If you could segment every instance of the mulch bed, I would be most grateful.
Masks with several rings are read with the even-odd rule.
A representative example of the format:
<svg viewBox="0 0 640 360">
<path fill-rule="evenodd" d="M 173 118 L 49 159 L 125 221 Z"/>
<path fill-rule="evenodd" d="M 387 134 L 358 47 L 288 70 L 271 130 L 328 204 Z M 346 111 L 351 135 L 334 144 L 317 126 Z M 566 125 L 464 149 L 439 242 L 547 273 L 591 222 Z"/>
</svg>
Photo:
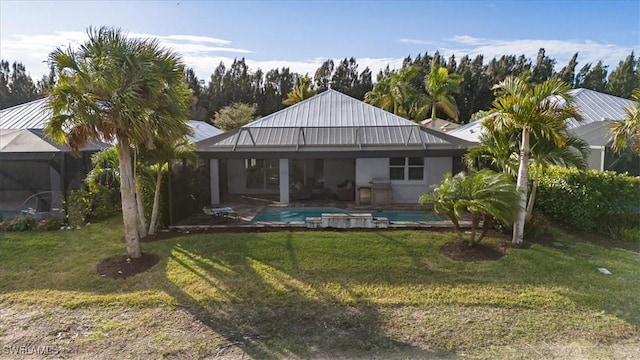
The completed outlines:
<svg viewBox="0 0 640 360">
<path fill-rule="evenodd" d="M 146 271 L 159 262 L 159 256 L 149 253 L 142 253 L 142 257 L 135 259 L 130 258 L 126 255 L 120 255 L 105 259 L 98 264 L 96 271 L 99 276 L 114 279 L 123 279 Z"/>
<path fill-rule="evenodd" d="M 473 247 L 469 247 L 467 242 L 453 241 L 444 244 L 440 249 L 440 254 L 441 254 L 455 260 L 468 262 L 485 261 L 494 261 L 503 257 L 506 253 L 506 247 L 498 247 L 482 244 L 477 244 Z"/>
</svg>

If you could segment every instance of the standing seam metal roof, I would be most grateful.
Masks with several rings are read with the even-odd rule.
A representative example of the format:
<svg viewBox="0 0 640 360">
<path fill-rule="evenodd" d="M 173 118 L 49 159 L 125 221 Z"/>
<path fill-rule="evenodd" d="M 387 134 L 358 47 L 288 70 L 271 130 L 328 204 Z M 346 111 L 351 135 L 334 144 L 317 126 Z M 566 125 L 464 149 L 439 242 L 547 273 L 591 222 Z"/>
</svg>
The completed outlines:
<svg viewBox="0 0 640 360">
<path fill-rule="evenodd" d="M 630 108 L 635 102 L 630 100 L 599 92 L 588 89 L 570 89 L 570 94 L 574 96 L 573 104 L 577 107 L 583 119 L 579 122 L 572 118 L 567 120 L 567 130 L 574 130 L 592 123 L 598 122 L 624 119 L 626 116 L 625 109 Z M 478 142 L 480 134 L 486 129 L 482 125 L 482 119 L 473 122 L 449 132 L 449 134 L 468 141 Z"/>
<path fill-rule="evenodd" d="M 417 124 L 334 90 L 327 91 L 245 125 L 231 134 L 199 143 L 199 151 L 207 151 L 213 148 L 226 147 L 252 147 L 305 146 L 361 146 L 400 145 L 407 146 L 450 145 L 452 143 L 425 130 Z"/>
</svg>

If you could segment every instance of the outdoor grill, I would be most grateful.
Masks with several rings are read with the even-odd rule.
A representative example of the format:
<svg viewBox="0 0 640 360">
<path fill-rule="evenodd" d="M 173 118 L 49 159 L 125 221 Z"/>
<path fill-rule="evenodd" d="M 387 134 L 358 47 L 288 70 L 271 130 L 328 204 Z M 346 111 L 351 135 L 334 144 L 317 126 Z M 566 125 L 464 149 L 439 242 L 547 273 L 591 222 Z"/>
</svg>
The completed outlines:
<svg viewBox="0 0 640 360">
<path fill-rule="evenodd" d="M 382 205 L 391 203 L 392 195 L 392 191 L 391 183 L 389 179 L 383 179 L 375 178 L 370 181 L 371 187 L 371 203 L 377 205 L 381 204 Z"/>
</svg>

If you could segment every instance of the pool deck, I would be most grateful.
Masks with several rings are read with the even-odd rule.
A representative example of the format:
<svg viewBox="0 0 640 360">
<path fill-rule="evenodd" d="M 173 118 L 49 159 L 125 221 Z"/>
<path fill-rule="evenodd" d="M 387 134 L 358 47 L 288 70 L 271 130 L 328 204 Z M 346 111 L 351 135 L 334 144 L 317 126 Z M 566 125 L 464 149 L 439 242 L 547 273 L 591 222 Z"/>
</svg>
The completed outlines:
<svg viewBox="0 0 640 360">
<path fill-rule="evenodd" d="M 252 222 L 253 218 L 266 207 L 331 207 L 355 211 L 364 213 L 382 210 L 393 211 L 421 211 L 425 208 L 417 204 L 364 205 L 358 205 L 353 202 L 347 202 L 332 200 L 309 200 L 293 202 L 286 204 L 282 204 L 273 199 L 266 197 L 239 196 L 224 202 L 218 207 L 231 207 L 240 215 L 236 218 L 217 218 L 200 213 L 196 214 L 184 219 L 169 227 L 170 229 L 183 230 L 214 229 L 235 229 L 239 230 L 244 229 L 249 231 L 257 229 L 273 228 L 278 229 L 306 229 L 306 223 L 302 221 L 276 222 Z M 389 224 L 388 229 L 425 229 L 432 228 L 436 229 L 451 228 L 451 221 L 396 221 Z M 468 222 L 461 222 L 461 227 L 469 227 Z M 362 228 L 354 228 L 351 230 L 366 230 Z"/>
</svg>

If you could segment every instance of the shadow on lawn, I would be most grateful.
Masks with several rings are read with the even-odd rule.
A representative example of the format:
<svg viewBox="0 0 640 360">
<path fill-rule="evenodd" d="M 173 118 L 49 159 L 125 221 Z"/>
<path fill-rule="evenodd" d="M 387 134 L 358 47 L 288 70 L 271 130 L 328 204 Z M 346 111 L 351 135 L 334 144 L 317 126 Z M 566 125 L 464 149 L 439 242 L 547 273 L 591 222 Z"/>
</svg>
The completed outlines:
<svg viewBox="0 0 640 360">
<path fill-rule="evenodd" d="M 257 239 L 255 235 L 233 243 L 227 242 L 224 252 L 207 241 L 183 241 L 172 248 L 167 260 L 167 265 L 171 262 L 199 277 L 203 283 L 195 289 L 176 284 L 168 273 L 165 291 L 199 320 L 228 341 L 221 349 L 235 345 L 251 357 L 261 359 L 297 357 L 352 357 L 383 358 L 395 357 L 428 358 L 447 358 L 449 354 L 428 352 L 421 348 L 397 341 L 382 334 L 380 318 L 377 309 L 372 305 L 362 301 L 344 302 L 296 278 L 298 267 L 293 236 L 290 232 L 284 242 L 277 244 L 289 262 L 288 269 L 279 268 L 257 259 L 247 245 Z"/>
</svg>

